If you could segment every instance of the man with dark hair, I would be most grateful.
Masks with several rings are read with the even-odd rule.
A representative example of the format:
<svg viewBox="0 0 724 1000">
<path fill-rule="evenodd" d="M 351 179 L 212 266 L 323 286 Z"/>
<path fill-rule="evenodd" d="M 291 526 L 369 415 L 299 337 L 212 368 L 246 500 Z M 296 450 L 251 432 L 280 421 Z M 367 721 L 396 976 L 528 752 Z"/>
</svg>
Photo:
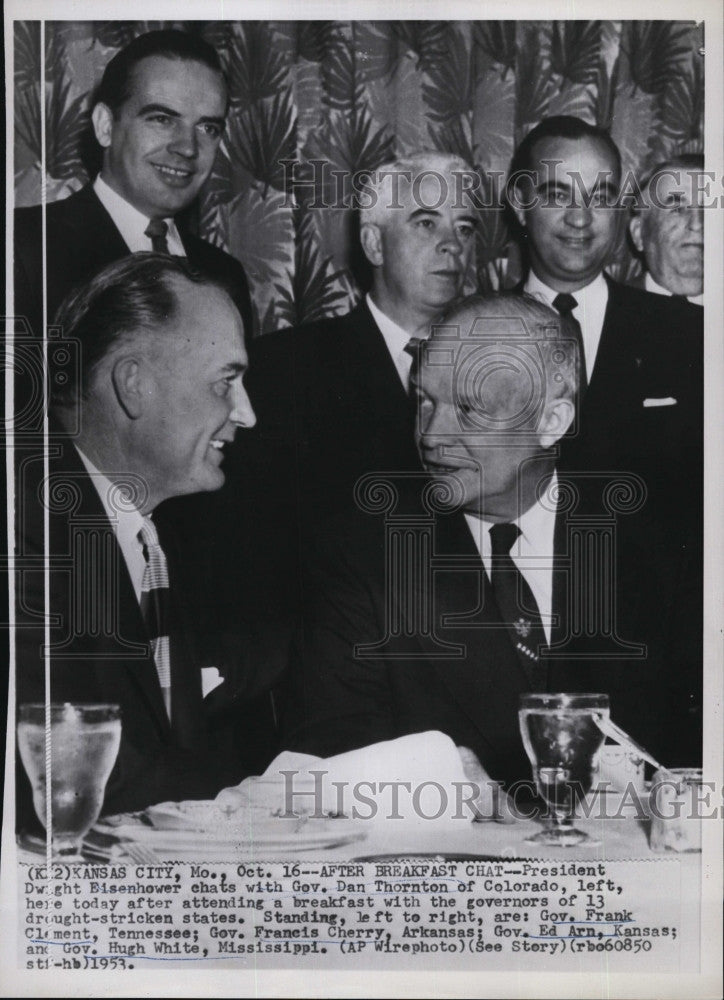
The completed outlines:
<svg viewBox="0 0 724 1000">
<path fill-rule="evenodd" d="M 184 261 L 164 255 L 136 253 L 110 265 L 66 300 L 57 317 L 65 332 L 50 373 L 52 406 L 46 475 L 42 441 L 17 440 L 17 637 L 16 686 L 18 702 L 91 702 L 120 704 L 122 716 L 121 750 L 107 789 L 105 811 L 133 810 L 161 800 L 211 797 L 223 784 L 243 777 L 245 761 L 227 752 L 240 697 L 251 698 L 266 687 L 262 671 L 275 672 L 275 660 L 249 643 L 222 644 L 196 634 L 196 609 L 186 600 L 186 570 L 179 545 L 151 519 L 157 505 L 169 497 L 219 489 L 224 481 L 223 458 L 239 427 L 251 427 L 256 419 L 242 383 L 247 361 L 241 319 L 228 294 L 216 283 L 191 271 Z M 45 686 L 44 617 L 49 618 L 49 692 Z M 81 360 L 79 370 L 60 364 L 73 346 Z M 48 560 L 49 600 L 45 600 L 44 564 Z M 20 802 L 26 786 L 19 775 Z"/>
<path fill-rule="evenodd" d="M 627 470 L 643 477 L 653 502 L 675 506 L 690 502 L 692 515 L 701 519 L 701 464 L 703 429 L 703 328 L 701 312 L 685 301 L 669 300 L 615 282 L 603 270 L 613 255 L 625 215 L 620 199 L 621 157 L 612 139 L 602 130 L 570 116 L 558 116 L 544 120 L 526 135 L 514 157 L 508 187 L 509 203 L 519 223 L 529 270 L 521 289 L 538 295 L 577 324 L 583 353 L 581 405 L 577 433 L 563 444 L 562 461 L 575 470 Z"/>
<path fill-rule="evenodd" d="M 637 251 L 644 259 L 645 268 L 644 287 L 648 291 L 663 295 L 683 297 L 698 305 L 703 305 L 704 225 L 702 199 L 704 192 L 701 185 L 704 169 L 704 157 L 700 154 L 683 154 L 660 163 L 649 173 L 642 186 L 643 204 L 635 206 L 629 226 L 630 236 Z"/>
<path fill-rule="evenodd" d="M 326 756 L 412 733 L 438 729 L 474 753 L 490 777 L 511 783 L 530 776 L 518 728 L 518 697 L 528 691 L 600 691 L 610 693 L 613 718 L 647 747 L 671 764 L 694 765 L 701 759 L 701 633 L 690 626 L 702 614 L 693 561 L 668 549 L 671 523 L 661 511 L 644 524 L 631 516 L 645 500 L 637 482 L 613 472 L 596 477 L 597 503 L 592 502 L 591 475 L 562 472 L 557 463 L 558 446 L 573 424 L 577 386 L 577 335 L 571 324 L 544 304 L 525 295 L 468 298 L 446 314 L 421 352 L 419 371 L 412 376 L 418 392 L 417 438 L 422 462 L 431 479 L 378 474 L 367 478 L 358 492 L 360 509 L 355 517 L 329 527 L 309 558 L 305 615 L 297 646 L 301 668 L 293 673 L 283 745 L 290 749 Z"/>
<path fill-rule="evenodd" d="M 228 110 L 228 89 L 216 51 L 202 39 L 177 30 L 161 30 L 137 37 L 107 64 L 92 111 L 93 130 L 103 158 L 99 175 L 76 194 L 47 206 L 47 270 L 42 269 L 41 206 L 17 210 L 15 226 L 15 313 L 27 318 L 36 337 L 42 333 L 42 308 L 44 280 L 47 288 L 47 317 L 49 322 L 66 293 L 106 264 L 131 252 L 154 251 L 186 256 L 193 266 L 225 284 L 242 316 L 247 332 L 251 331 L 252 314 L 247 281 L 240 263 L 215 246 L 177 227 L 176 217 L 191 205 L 212 170 Z"/>
</svg>

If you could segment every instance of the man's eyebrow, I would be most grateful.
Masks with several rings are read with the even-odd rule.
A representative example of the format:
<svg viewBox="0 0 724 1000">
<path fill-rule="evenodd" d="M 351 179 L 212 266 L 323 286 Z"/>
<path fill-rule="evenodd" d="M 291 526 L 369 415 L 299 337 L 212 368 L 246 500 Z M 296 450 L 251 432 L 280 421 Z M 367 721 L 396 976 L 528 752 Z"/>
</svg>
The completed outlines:
<svg viewBox="0 0 724 1000">
<path fill-rule="evenodd" d="M 412 221 L 422 216 L 431 216 L 440 217 L 441 215 L 440 211 L 435 209 L 420 207 L 411 212 L 408 218 Z"/>
<path fill-rule="evenodd" d="M 155 103 L 142 106 L 138 113 L 139 117 L 150 113 L 161 113 L 173 118 L 182 118 L 182 113 L 164 105 Z M 221 127 L 225 126 L 226 118 L 223 116 L 202 116 L 198 121 L 199 125 L 209 123 L 217 124 Z"/>
<path fill-rule="evenodd" d="M 428 217 L 432 216 L 438 218 L 442 218 L 442 214 L 438 209 L 420 207 L 411 212 L 408 217 L 408 221 L 414 221 L 420 217 Z M 462 222 L 468 222 L 472 225 L 476 225 L 476 219 L 475 214 L 471 213 L 468 215 L 461 216 L 455 219 L 455 223 Z"/>
<path fill-rule="evenodd" d="M 248 368 L 248 364 L 239 362 L 230 362 L 223 366 L 220 372 L 220 376 L 224 377 L 228 375 L 234 375 L 243 374 Z"/>
<path fill-rule="evenodd" d="M 158 113 L 162 113 L 170 117 L 179 118 L 181 117 L 181 113 L 164 105 L 155 103 L 153 103 L 142 106 L 138 112 L 139 116 L 154 112 Z"/>
</svg>

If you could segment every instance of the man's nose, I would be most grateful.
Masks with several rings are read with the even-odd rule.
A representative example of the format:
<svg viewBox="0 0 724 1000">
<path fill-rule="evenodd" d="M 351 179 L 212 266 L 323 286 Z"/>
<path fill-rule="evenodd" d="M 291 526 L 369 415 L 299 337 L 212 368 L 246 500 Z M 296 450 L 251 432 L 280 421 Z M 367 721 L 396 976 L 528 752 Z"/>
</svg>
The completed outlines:
<svg viewBox="0 0 724 1000">
<path fill-rule="evenodd" d="M 569 207 L 566 213 L 565 219 L 567 224 L 579 228 L 584 228 L 590 225 L 592 215 L 590 206 L 581 203 L 577 203 Z"/>
<path fill-rule="evenodd" d="M 458 257 L 462 255 L 463 251 L 463 245 L 458 235 L 453 228 L 442 235 L 438 245 L 438 251 L 446 253 L 450 253 Z"/>
<path fill-rule="evenodd" d="M 687 225 L 690 230 L 697 232 L 701 232 L 703 228 L 704 217 L 703 212 L 703 206 L 699 205 L 695 205 L 690 207 L 687 213 Z"/>
<path fill-rule="evenodd" d="M 256 423 L 256 416 L 245 388 L 239 378 L 238 384 L 232 385 L 232 407 L 229 417 L 230 421 L 238 426 L 246 428 L 252 428 Z"/>
<path fill-rule="evenodd" d="M 187 127 L 179 123 L 168 146 L 169 150 L 190 159 L 195 158 L 198 154 L 198 136 L 195 128 L 192 126 Z"/>
</svg>

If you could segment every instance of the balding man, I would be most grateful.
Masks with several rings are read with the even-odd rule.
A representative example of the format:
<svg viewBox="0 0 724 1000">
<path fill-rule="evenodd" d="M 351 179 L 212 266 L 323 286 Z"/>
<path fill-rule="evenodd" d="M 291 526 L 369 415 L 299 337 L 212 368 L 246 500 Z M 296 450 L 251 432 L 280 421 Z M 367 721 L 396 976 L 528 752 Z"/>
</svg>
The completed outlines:
<svg viewBox="0 0 724 1000">
<path fill-rule="evenodd" d="M 424 347 L 415 383 L 419 392 L 418 444 L 432 483 L 415 482 L 417 506 L 405 492 L 405 478 L 375 477 L 360 494 L 361 513 L 343 525 L 334 524 L 316 545 L 306 589 L 308 603 L 298 643 L 299 669 L 288 708 L 284 746 L 325 756 L 414 732 L 440 730 L 473 752 L 491 777 L 511 782 L 529 776 L 518 727 L 518 696 L 529 690 L 603 691 L 611 694 L 612 718 L 665 760 L 695 764 L 701 753 L 701 637 L 691 626 L 698 613 L 694 567 L 669 553 L 675 527 L 656 511 L 646 526 L 630 517 L 646 500 L 635 479 L 604 474 L 598 482 L 598 505 L 589 505 L 590 491 L 578 488 L 591 479 L 557 471 L 558 446 L 572 425 L 577 389 L 576 330 L 546 305 L 528 296 L 473 297 L 448 313 Z"/>
<path fill-rule="evenodd" d="M 250 428 L 256 419 L 242 382 L 248 364 L 240 316 L 227 292 L 174 257 L 139 253 L 108 266 L 64 303 L 56 319 L 65 336 L 51 354 L 51 426 L 46 474 L 42 442 L 17 441 L 17 652 L 16 685 L 18 702 L 117 703 L 122 713 L 121 749 L 108 785 L 105 808 L 109 812 L 134 810 L 164 799 L 210 798 L 233 773 L 244 775 L 244 761 L 225 752 L 231 710 L 240 697 L 250 698 L 266 684 L 257 680 L 274 660 L 250 653 L 246 661 L 242 642 L 226 664 L 215 636 L 198 636 L 199 609 L 186 598 L 183 540 L 171 538 L 153 522 L 154 510 L 166 498 L 220 489 L 224 481 L 223 458 L 239 427 Z M 49 691 L 46 687 L 44 615 L 49 617 Z M 80 362 L 77 367 L 66 363 L 74 347 Z M 46 602 L 44 566 L 49 566 L 49 594 Z"/>
<path fill-rule="evenodd" d="M 704 157 L 700 154 L 684 154 L 658 164 L 650 173 L 642 186 L 643 203 L 637 206 L 629 225 L 629 230 L 634 246 L 645 262 L 645 290 L 662 295 L 684 297 L 694 304 L 703 305 L 704 232 L 703 187 Z"/>
</svg>

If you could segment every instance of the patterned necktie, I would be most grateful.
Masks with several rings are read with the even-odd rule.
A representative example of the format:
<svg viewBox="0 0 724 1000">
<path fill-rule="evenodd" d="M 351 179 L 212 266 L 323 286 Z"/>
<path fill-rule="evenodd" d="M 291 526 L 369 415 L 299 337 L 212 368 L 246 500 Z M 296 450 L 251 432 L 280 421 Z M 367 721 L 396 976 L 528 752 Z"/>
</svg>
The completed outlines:
<svg viewBox="0 0 724 1000">
<path fill-rule="evenodd" d="M 533 690 L 546 690 L 546 667 L 541 661 L 541 649 L 547 645 L 538 607 L 529 585 L 511 557 L 510 550 L 522 532 L 517 525 L 509 523 L 498 523 L 490 528 L 492 559 L 491 583 L 497 604 Z"/>
<path fill-rule="evenodd" d="M 167 240 L 168 226 L 165 220 L 161 219 L 151 219 L 144 232 L 151 240 L 152 248 L 153 252 L 169 255 L 170 253 Z"/>
<path fill-rule="evenodd" d="M 578 300 L 571 293 L 559 293 L 553 301 L 553 305 L 560 315 L 567 318 L 575 335 L 579 359 L 580 386 L 579 397 L 583 396 L 588 384 L 586 360 L 581 327 L 578 321 L 573 314 L 573 310 L 579 305 Z"/>
<path fill-rule="evenodd" d="M 143 525 L 138 534 L 139 539 L 142 544 L 146 565 L 143 576 L 140 606 L 147 630 L 167 714 L 171 719 L 171 681 L 168 612 L 169 586 L 166 557 L 160 545 L 155 525 L 149 517 L 145 517 Z"/>
</svg>

